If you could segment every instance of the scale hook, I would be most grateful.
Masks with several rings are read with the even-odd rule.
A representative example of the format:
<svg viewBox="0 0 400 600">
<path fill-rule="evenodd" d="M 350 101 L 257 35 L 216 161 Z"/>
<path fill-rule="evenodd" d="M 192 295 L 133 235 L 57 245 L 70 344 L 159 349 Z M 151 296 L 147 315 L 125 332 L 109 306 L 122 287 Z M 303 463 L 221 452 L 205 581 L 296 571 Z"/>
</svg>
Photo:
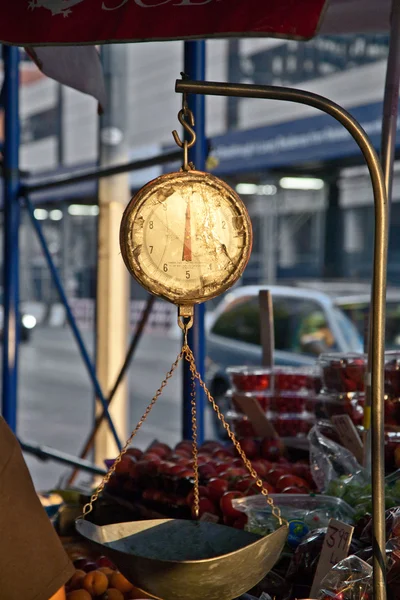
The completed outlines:
<svg viewBox="0 0 400 600">
<path fill-rule="evenodd" d="M 194 116 L 192 112 L 189 108 L 185 107 L 179 111 L 178 115 L 178 119 L 184 129 L 191 137 L 190 141 L 184 143 L 175 129 L 172 134 L 176 143 L 180 148 L 184 148 L 184 144 L 187 143 L 187 148 L 192 148 L 196 142 L 196 133 L 193 128 L 195 124 Z"/>
</svg>

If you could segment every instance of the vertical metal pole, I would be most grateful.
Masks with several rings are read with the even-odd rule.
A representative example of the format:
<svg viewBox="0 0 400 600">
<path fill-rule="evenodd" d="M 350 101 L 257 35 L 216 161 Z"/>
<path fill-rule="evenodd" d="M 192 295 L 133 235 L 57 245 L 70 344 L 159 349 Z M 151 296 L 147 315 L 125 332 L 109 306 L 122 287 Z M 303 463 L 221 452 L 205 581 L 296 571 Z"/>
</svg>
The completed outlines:
<svg viewBox="0 0 400 600">
<path fill-rule="evenodd" d="M 240 39 L 232 39 L 228 41 L 227 45 L 228 81 L 240 81 L 242 78 L 240 55 Z M 237 129 L 239 124 L 239 113 L 240 99 L 229 95 L 226 99 L 227 104 L 226 121 L 227 130 L 233 129 Z"/>
<path fill-rule="evenodd" d="M 393 168 L 395 156 L 399 97 L 400 71 L 400 0 L 392 0 L 390 37 L 389 44 L 389 52 L 387 64 L 383 109 L 381 149 L 381 162 L 384 175 L 388 201 L 387 206 L 389 222 L 389 228 L 388 235 L 390 235 L 390 214 L 393 186 Z M 371 475 L 371 448 L 372 444 L 371 421 L 371 376 L 367 376 L 364 424 L 365 431 L 364 438 L 364 464 Z M 370 348 L 367 374 L 371 373 L 371 348 L 374 341 L 371 335 L 371 325 L 370 323 L 367 348 Z M 372 315 L 372 299 L 370 313 Z"/>
<path fill-rule="evenodd" d="M 400 0 L 392 0 L 391 26 L 388 61 L 387 65 L 385 89 L 382 131 L 381 158 L 382 166 L 385 178 L 385 182 L 388 196 L 388 205 L 389 211 L 392 197 L 393 177 L 393 165 L 394 161 L 397 129 L 398 106 L 399 100 L 400 68 Z"/>
<path fill-rule="evenodd" d="M 64 101 L 63 88 L 62 84 L 57 84 L 57 147 L 58 167 L 62 167 L 64 163 L 63 140 L 63 123 Z"/>
<path fill-rule="evenodd" d="M 129 299 L 128 274 L 120 255 L 119 240 L 119 231 L 122 215 L 130 196 L 128 172 L 120 175 L 100 179 L 99 186 L 98 256 L 96 314 L 96 362 L 98 379 L 105 395 L 108 396 L 125 360 L 128 341 L 128 317 Z M 100 122 L 100 166 L 109 166 L 126 162 L 128 158 L 128 132 L 127 128 L 129 97 L 127 86 L 128 70 L 128 44 L 111 44 L 102 48 L 102 58 L 107 94 L 107 105 Z M 120 439 L 126 440 L 129 416 L 127 381 L 125 377 L 116 391 L 110 411 Z M 100 426 L 95 445 L 95 463 L 100 466 L 105 458 L 116 456 L 118 448 L 105 423 Z M 96 407 L 96 417 L 104 411 L 102 406 L 97 400 Z"/>
<path fill-rule="evenodd" d="M 373 384 L 371 380 L 373 348 L 380 340 L 376 338 L 373 326 L 373 302 L 374 290 L 372 289 L 371 299 L 368 365 L 368 373 L 366 391 L 365 421 L 366 429 L 365 444 L 366 450 L 370 450 L 372 483 L 373 490 L 378 490 L 373 495 L 374 553 L 373 563 L 374 573 L 374 597 L 378 600 L 386 600 L 386 564 L 385 546 L 386 542 L 385 527 L 384 446 L 384 417 L 383 410 L 377 411 L 373 401 Z M 393 173 L 397 128 L 400 74 L 400 0 L 392 0 L 390 41 L 385 86 L 381 149 L 381 159 L 387 195 L 387 219 L 388 223 L 387 238 L 390 234 L 390 214 L 393 185 Z M 384 301 L 386 305 L 386 288 Z M 369 415 L 372 416 L 369 424 Z"/>
<path fill-rule="evenodd" d="M 19 328 L 19 238 L 19 227 L 20 219 L 19 194 L 19 49 L 15 47 L 3 46 L 5 99 L 5 120 L 4 169 L 4 246 L 3 269 L 4 311 L 3 351 L 2 364 L 3 368 L 2 385 L 2 414 L 12 430 L 16 431 L 17 421 L 17 388 L 18 366 Z"/>
<path fill-rule="evenodd" d="M 342 276 L 343 246 L 343 216 L 340 204 L 340 190 L 338 181 L 340 174 L 338 172 L 331 175 L 326 182 L 328 187 L 327 202 L 325 236 L 324 253 L 325 257 L 324 264 L 324 277 L 329 278 L 339 278 Z"/>
<path fill-rule="evenodd" d="M 360 147 L 368 166 L 373 187 L 375 210 L 375 228 L 373 270 L 372 334 L 373 343 L 370 347 L 371 354 L 372 430 L 372 473 L 373 525 L 373 588 L 375 600 L 386 600 L 385 527 L 385 491 L 384 444 L 384 361 L 387 257 L 388 225 L 387 197 L 384 177 L 380 162 L 368 137 L 362 128 L 345 109 L 323 97 L 303 90 L 270 86 L 261 86 L 210 82 L 206 83 L 180 80 L 175 84 L 177 93 L 224 95 L 230 94 L 238 96 L 292 101 L 312 106 L 323 111 L 337 119 L 351 134 Z"/>
<path fill-rule="evenodd" d="M 201 95 L 188 96 L 189 109 L 193 112 L 195 120 L 195 128 L 197 136 L 197 142 L 189 152 L 189 160 L 195 164 L 196 169 L 201 171 L 205 170 L 207 151 L 207 144 L 205 132 L 205 97 Z M 194 326 L 189 331 L 188 342 L 194 354 L 198 371 L 204 381 L 206 352 L 205 343 L 205 305 L 201 304 L 195 308 Z M 184 72 L 190 79 L 205 80 L 206 70 L 206 43 L 202 41 L 189 41 L 184 44 Z M 192 435 L 191 408 L 190 404 L 191 384 L 191 376 L 188 364 L 185 360 L 183 368 L 183 400 L 182 405 L 183 415 L 183 439 L 191 439 Z M 204 392 L 196 382 L 198 442 L 202 443 L 204 439 L 204 419 L 205 399 Z"/>
</svg>

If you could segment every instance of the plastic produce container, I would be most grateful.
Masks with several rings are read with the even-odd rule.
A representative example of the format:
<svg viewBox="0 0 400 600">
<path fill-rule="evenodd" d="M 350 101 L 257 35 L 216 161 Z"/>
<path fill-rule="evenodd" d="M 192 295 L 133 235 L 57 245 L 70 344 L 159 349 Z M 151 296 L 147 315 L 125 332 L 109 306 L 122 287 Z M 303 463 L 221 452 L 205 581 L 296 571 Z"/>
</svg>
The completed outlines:
<svg viewBox="0 0 400 600">
<path fill-rule="evenodd" d="M 259 392 L 272 391 L 273 387 L 273 369 L 250 366 L 242 366 L 240 367 L 231 367 L 227 369 L 233 390 L 241 392 Z"/>
</svg>

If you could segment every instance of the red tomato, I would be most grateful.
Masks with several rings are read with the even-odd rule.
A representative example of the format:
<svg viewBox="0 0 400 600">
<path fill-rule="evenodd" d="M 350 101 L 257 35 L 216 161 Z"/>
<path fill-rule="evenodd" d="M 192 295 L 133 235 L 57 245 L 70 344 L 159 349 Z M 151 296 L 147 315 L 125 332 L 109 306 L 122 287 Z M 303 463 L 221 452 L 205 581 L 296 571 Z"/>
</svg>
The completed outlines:
<svg viewBox="0 0 400 600">
<path fill-rule="evenodd" d="M 117 476 L 128 476 L 132 473 L 133 467 L 136 463 L 136 461 L 134 457 L 128 455 L 124 455 L 116 466 L 115 472 Z"/>
<path fill-rule="evenodd" d="M 262 459 L 259 459 L 251 461 L 252 466 L 260 477 L 262 478 L 266 477 L 268 473 L 271 469 L 271 464 L 269 461 Z"/>
<path fill-rule="evenodd" d="M 275 486 L 280 478 L 285 475 L 289 473 L 288 469 L 281 466 L 276 466 L 276 467 L 272 469 L 268 472 L 266 476 L 266 480 L 271 484 Z"/>
<path fill-rule="evenodd" d="M 272 439 L 264 438 L 261 443 L 261 456 L 266 459 L 272 461 L 276 460 L 282 456 L 283 446 L 281 442 L 276 439 Z"/>
<path fill-rule="evenodd" d="M 179 442 L 175 447 L 174 451 L 183 449 L 184 450 L 190 452 L 192 452 L 193 444 L 192 442 L 188 440 L 184 440 L 184 441 Z"/>
<path fill-rule="evenodd" d="M 232 500 L 244 497 L 243 493 L 236 491 L 227 491 L 222 497 L 220 501 L 220 507 L 222 512 L 224 516 L 231 518 L 239 518 L 243 513 L 235 509 L 232 504 Z"/>
<path fill-rule="evenodd" d="M 223 461 L 231 460 L 233 456 L 233 450 L 223 449 L 220 448 L 213 452 L 213 458 L 217 460 L 218 461 L 222 460 Z"/>
<path fill-rule="evenodd" d="M 308 491 L 309 487 L 308 483 L 303 479 L 294 475 L 286 474 L 279 478 L 276 484 L 276 488 L 278 492 L 283 492 L 284 489 L 290 487 L 294 487 Z"/>
<path fill-rule="evenodd" d="M 219 474 L 226 471 L 228 467 L 227 463 L 225 462 L 219 462 L 215 463 L 215 468 L 217 472 L 217 474 Z"/>
<path fill-rule="evenodd" d="M 126 453 L 127 456 L 132 456 L 138 460 L 143 456 L 143 451 L 137 448 L 133 447 L 131 448 L 129 448 Z"/>
<path fill-rule="evenodd" d="M 246 456 L 250 459 L 255 458 L 259 455 L 258 446 L 254 439 L 250 438 L 245 438 L 241 440 L 240 441 L 240 445 Z"/>
<path fill-rule="evenodd" d="M 214 478 L 209 481 L 207 486 L 208 496 L 214 501 L 219 503 L 221 498 L 228 490 L 228 482 L 226 479 L 218 478 Z"/>
<path fill-rule="evenodd" d="M 143 460 L 155 462 L 159 463 L 165 456 L 162 455 L 152 451 L 153 452 L 146 452 L 143 456 L 141 460 Z M 160 449 L 160 452 L 162 452 L 162 449 Z"/>
<path fill-rule="evenodd" d="M 243 514 L 241 516 L 233 522 L 232 526 L 235 528 L 243 530 L 245 527 L 247 523 L 247 515 Z"/>
<path fill-rule="evenodd" d="M 282 490 L 282 493 L 287 494 L 306 494 L 308 493 L 306 489 L 304 488 L 298 488 L 294 486 L 290 486 Z"/>
<path fill-rule="evenodd" d="M 247 469 L 243 468 L 233 467 L 235 468 L 230 468 L 228 467 L 226 471 L 227 474 L 229 478 L 234 478 L 246 476 L 248 473 Z"/>
<path fill-rule="evenodd" d="M 219 449 L 223 449 L 220 443 L 215 441 L 205 441 L 201 446 L 200 451 L 206 453 L 211 454 L 215 451 Z"/>
<path fill-rule="evenodd" d="M 205 479 L 210 479 L 216 477 L 218 473 L 216 469 L 212 464 L 208 463 L 209 464 L 204 464 L 199 466 L 199 476 Z"/>
<path fill-rule="evenodd" d="M 214 504 L 209 498 L 200 496 L 199 501 L 199 519 L 203 514 L 208 513 L 214 515 L 215 515 L 219 514 Z M 195 517 L 193 510 L 193 506 L 192 509 L 192 516 Z"/>
</svg>

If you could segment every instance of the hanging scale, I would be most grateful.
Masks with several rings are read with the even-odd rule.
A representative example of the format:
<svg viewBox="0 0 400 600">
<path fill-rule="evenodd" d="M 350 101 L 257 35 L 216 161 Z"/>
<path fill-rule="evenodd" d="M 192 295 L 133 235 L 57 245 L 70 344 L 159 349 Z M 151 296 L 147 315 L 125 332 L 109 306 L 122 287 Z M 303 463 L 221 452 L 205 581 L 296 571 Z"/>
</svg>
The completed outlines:
<svg viewBox="0 0 400 600">
<path fill-rule="evenodd" d="M 183 165 L 180 171 L 160 176 L 143 187 L 129 203 L 123 215 L 120 232 L 120 244 L 122 256 L 131 275 L 149 292 L 178 306 L 178 323 L 184 334 L 182 348 L 171 368 L 121 452 L 84 509 L 83 517 L 91 512 L 93 507 L 140 428 L 146 419 L 181 360 L 189 362 L 192 382 L 191 399 L 194 487 L 193 516 L 199 518 L 199 481 L 197 447 L 196 380 L 203 390 L 247 469 L 270 507 L 280 526 L 276 532 L 251 544 L 265 543 L 267 549 L 281 550 L 287 535 L 287 525 L 247 457 L 207 388 L 196 367 L 194 355 L 188 344 L 188 330 L 193 326 L 194 306 L 222 294 L 234 284 L 242 274 L 250 257 L 252 244 L 251 222 L 243 202 L 227 184 L 209 173 L 197 171 L 189 159 L 189 150 L 196 142 L 193 115 L 184 96 L 178 118 L 189 138 L 182 142 L 177 132 L 173 132 L 174 141 L 183 149 Z M 223 526 L 197 522 L 206 527 L 228 528 Z M 89 536 L 81 522 L 76 524 L 83 534 Z M 159 580 L 151 589 L 165 589 Z M 245 551 L 243 539 L 235 553 Z M 224 561 L 222 548 L 215 560 Z M 261 568 L 269 570 L 273 564 L 271 560 Z M 233 530 L 238 538 L 246 533 Z M 181 565 L 194 563 L 189 561 L 177 561 Z M 171 521 L 178 524 L 184 521 Z"/>
</svg>

